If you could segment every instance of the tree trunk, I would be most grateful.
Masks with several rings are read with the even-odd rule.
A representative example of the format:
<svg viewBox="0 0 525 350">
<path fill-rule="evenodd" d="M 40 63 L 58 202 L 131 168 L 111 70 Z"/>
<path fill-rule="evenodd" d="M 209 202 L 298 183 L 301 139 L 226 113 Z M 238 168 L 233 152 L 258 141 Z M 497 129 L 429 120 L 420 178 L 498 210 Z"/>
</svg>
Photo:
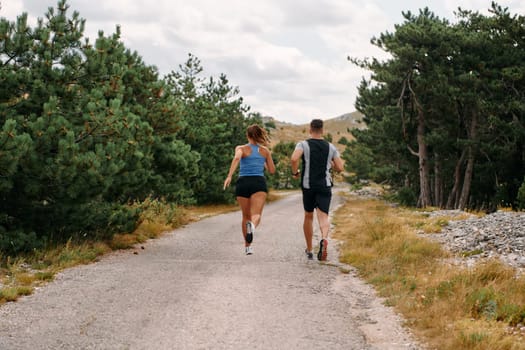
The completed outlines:
<svg viewBox="0 0 525 350">
<path fill-rule="evenodd" d="M 461 181 L 461 170 L 466 154 L 466 150 L 463 150 L 461 155 L 456 164 L 454 174 L 454 184 L 452 189 L 450 192 L 447 200 L 446 209 L 457 209 L 457 205 L 459 196 L 459 189 Z"/>
<path fill-rule="evenodd" d="M 431 206 L 431 190 L 429 176 L 430 172 L 429 168 L 428 155 L 428 149 L 426 143 L 424 139 L 425 127 L 425 117 L 423 111 L 419 109 L 418 116 L 417 141 L 418 143 L 419 168 L 420 186 L 420 194 L 418 202 L 418 207 L 425 208 L 423 207 Z"/>
<path fill-rule="evenodd" d="M 474 162 L 474 158 L 473 153 L 472 146 L 469 146 L 469 154 L 467 162 L 467 166 L 465 172 L 464 180 L 458 207 L 458 209 L 464 210 L 467 206 L 470 193 L 470 190 L 473 172 Z"/>
<path fill-rule="evenodd" d="M 438 154 L 434 153 L 435 162 L 434 165 L 434 188 L 433 199 L 434 197 L 433 204 L 441 209 L 443 205 L 443 184 L 442 175 L 441 171 L 442 167 L 441 161 Z"/>
<path fill-rule="evenodd" d="M 464 210 L 467 206 L 469 198 L 474 166 L 475 160 L 475 151 L 477 139 L 477 127 L 478 117 L 477 112 L 473 112 L 469 135 L 470 143 L 467 149 L 467 164 L 464 177 L 463 186 L 459 203 L 459 209 Z"/>
<path fill-rule="evenodd" d="M 419 196 L 417 206 L 423 208 L 432 205 L 431 196 L 430 172 L 428 158 L 428 148 L 426 144 L 425 137 L 426 122 L 424 110 L 418 100 L 414 91 L 411 86 L 411 71 L 409 73 L 404 81 L 400 99 L 398 101 L 398 105 L 401 106 L 403 129 L 403 134 L 407 133 L 406 132 L 403 106 L 408 95 L 408 100 L 411 100 L 417 110 L 417 136 L 418 152 L 413 151 L 409 144 L 407 146 L 412 155 L 418 156 L 419 162 L 420 195 Z"/>
<path fill-rule="evenodd" d="M 467 206 L 470 193 L 470 190 L 473 172 L 474 164 L 473 146 L 469 146 L 468 153 L 467 165 L 465 171 L 463 186 L 461 193 L 461 196 L 459 200 L 458 209 L 464 210 Z"/>
</svg>

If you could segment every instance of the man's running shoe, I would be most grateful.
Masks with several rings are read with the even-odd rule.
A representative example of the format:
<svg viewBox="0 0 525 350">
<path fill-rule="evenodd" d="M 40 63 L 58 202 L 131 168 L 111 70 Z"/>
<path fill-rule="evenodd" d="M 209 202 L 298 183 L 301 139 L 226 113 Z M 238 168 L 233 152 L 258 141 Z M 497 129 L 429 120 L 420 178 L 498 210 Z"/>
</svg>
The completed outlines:
<svg viewBox="0 0 525 350">
<path fill-rule="evenodd" d="M 250 221 L 249 220 L 246 224 L 246 242 L 248 243 L 252 243 L 254 234 L 255 232 L 255 225 Z"/>
<path fill-rule="evenodd" d="M 253 253 L 253 248 L 250 246 L 246 247 L 245 246 L 245 251 L 246 255 L 252 255 Z"/>
<path fill-rule="evenodd" d="M 305 249 L 305 253 L 308 259 L 309 260 L 313 260 L 313 254 L 312 252 Z"/>
<path fill-rule="evenodd" d="M 319 251 L 317 255 L 319 261 L 325 261 L 327 258 L 327 247 L 328 243 L 326 239 L 321 239 L 320 244 Z"/>
</svg>

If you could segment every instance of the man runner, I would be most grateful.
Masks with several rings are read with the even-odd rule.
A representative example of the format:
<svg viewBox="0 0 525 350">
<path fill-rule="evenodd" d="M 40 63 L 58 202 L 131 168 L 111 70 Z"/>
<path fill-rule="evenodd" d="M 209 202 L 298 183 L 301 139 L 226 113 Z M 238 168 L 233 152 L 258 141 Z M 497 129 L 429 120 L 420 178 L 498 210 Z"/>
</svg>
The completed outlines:
<svg viewBox="0 0 525 350">
<path fill-rule="evenodd" d="M 306 248 L 305 252 L 309 260 L 313 259 L 312 247 L 314 210 L 317 209 L 317 217 L 320 228 L 322 238 L 319 245 L 319 251 L 317 255 L 318 260 L 323 261 L 327 259 L 327 252 L 329 228 L 329 210 L 332 193 L 331 189 L 333 185 L 330 169 L 340 172 L 344 170 L 343 162 L 338 151 L 334 145 L 323 139 L 323 121 L 320 119 L 313 119 L 310 124 L 310 134 L 311 138 L 297 143 L 294 151 L 291 157 L 291 168 L 294 178 L 301 176 L 301 185 L 303 196 L 304 218 L 303 229 L 306 242 Z M 299 171 L 299 165 L 301 159 L 302 163 L 301 171 Z"/>
</svg>

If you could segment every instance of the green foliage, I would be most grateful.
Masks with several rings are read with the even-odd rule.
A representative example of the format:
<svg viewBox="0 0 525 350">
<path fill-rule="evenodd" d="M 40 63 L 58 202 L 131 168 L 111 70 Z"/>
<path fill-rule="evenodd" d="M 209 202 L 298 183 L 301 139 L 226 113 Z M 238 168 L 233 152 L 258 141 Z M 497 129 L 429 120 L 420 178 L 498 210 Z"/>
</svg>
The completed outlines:
<svg viewBox="0 0 525 350">
<path fill-rule="evenodd" d="M 427 8 L 420 10 L 418 14 L 404 13 L 405 21 L 395 27 L 395 31 L 383 33 L 371 41 L 393 58 L 383 61 L 350 59 L 353 63 L 372 72 L 372 80 L 361 82 L 356 108 L 364 114 L 368 128 L 355 133 L 360 155 L 356 155 L 357 146 L 352 146 L 353 151 L 346 154 L 349 170 L 359 175 L 389 183 L 394 189 L 408 187 L 418 194 L 418 201 L 425 197 L 425 202 L 436 206 L 486 208 L 515 204 L 525 172 L 525 99 L 522 92 L 525 86 L 525 50 L 522 44 L 524 16 L 513 16 L 506 10 L 493 3 L 490 17 L 469 11 L 458 11 L 459 20 L 455 25 L 438 18 Z"/>
<path fill-rule="evenodd" d="M 137 54 L 130 53 L 119 40 L 119 31 L 110 37 L 99 34 L 94 46 L 82 41 L 84 22 L 76 12 L 68 18 L 68 6 L 65 1 L 59 1 L 56 11 L 50 8 L 45 21 L 41 19 L 35 29 L 28 28 L 25 15 L 19 17 L 16 25 L 2 20 L 3 77 L 12 88 L 3 92 L 0 114 L 5 121 L 2 130 L 11 140 L 5 144 L 11 152 L 14 144 L 19 143 L 21 151 L 15 156 L 9 156 L 12 166 L 6 170 L 7 180 L 2 182 L 2 200 L 0 210 L 11 218 L 5 232 L 19 232 L 20 237 L 32 237 L 35 232 L 39 240 L 47 236 L 56 239 L 65 239 L 73 233 L 108 226 L 127 226 L 109 210 L 101 210 L 100 201 L 102 197 L 111 202 L 125 201 L 141 190 L 152 175 L 151 162 L 152 127 L 135 112 L 133 97 L 146 90 L 155 77 L 142 74 L 137 78 L 138 71 L 151 69 L 144 66 Z M 80 216 L 83 221 L 70 221 Z"/>
<path fill-rule="evenodd" d="M 4 226 L 0 226 L 0 252 L 7 256 L 13 256 L 21 253 L 25 253 L 29 252 L 33 249 L 38 248 L 42 246 L 42 241 L 37 238 L 35 232 L 25 232 L 21 230 L 13 230 L 7 231 Z"/>
<path fill-rule="evenodd" d="M 276 125 L 274 121 L 269 121 L 265 123 L 264 126 L 267 129 L 276 129 Z"/>
<path fill-rule="evenodd" d="M 243 105 L 237 89 L 229 86 L 226 77 L 204 79 L 199 75 L 202 71 L 199 60 L 192 56 L 180 71 L 160 80 L 156 68 L 145 64 L 139 54 L 126 48 L 120 39 L 120 27 L 108 37 L 101 31 L 93 43 L 83 37 L 85 22 L 77 12 L 70 12 L 66 0 L 59 0 L 32 29 L 28 24 L 26 13 L 20 15 L 14 23 L 0 17 L 0 150 L 0 249 L 3 255 L 17 254 L 50 242 L 64 242 L 73 237 L 88 239 L 110 239 L 114 234 L 133 231 L 139 221 L 140 210 L 128 204 L 150 198 L 162 198 L 176 204 L 184 204 L 233 200 L 232 193 L 222 191 L 222 185 L 235 145 L 245 142 L 245 128 L 249 123 L 262 122 L 259 118 L 245 117 L 248 108 Z"/>
<path fill-rule="evenodd" d="M 508 303 L 502 303 L 498 309 L 497 320 L 507 322 L 512 326 L 516 326 L 521 323 L 525 320 L 525 305 L 519 305 Z"/>
<path fill-rule="evenodd" d="M 370 149 L 366 147 L 362 144 L 357 142 L 350 142 L 343 152 L 342 157 L 345 161 L 345 170 L 351 174 L 351 182 L 355 183 L 362 179 L 373 179 L 374 177 L 373 172 L 375 168 L 374 164 L 375 162 L 374 157 Z"/>
<path fill-rule="evenodd" d="M 339 144 L 343 145 L 347 145 L 351 142 L 344 136 L 340 138 L 338 142 Z"/>
<path fill-rule="evenodd" d="M 496 294 L 492 288 L 481 288 L 474 291 L 467 297 L 467 303 L 470 307 L 471 314 L 474 318 L 478 318 L 482 316 L 488 319 L 495 319 L 495 316 L 497 307 Z"/>
<path fill-rule="evenodd" d="M 300 179 L 294 179 L 291 173 L 290 157 L 293 152 L 295 148 L 295 142 L 283 142 L 281 141 L 273 147 L 272 151 L 272 155 L 276 167 L 276 171 L 274 175 L 269 176 L 269 182 L 273 188 L 280 189 L 298 188 L 300 184 Z"/>
<path fill-rule="evenodd" d="M 78 210 L 76 209 L 64 212 L 61 215 L 67 216 L 67 219 L 63 220 L 61 230 L 62 236 L 67 233 L 67 237 L 75 236 L 79 238 L 86 238 L 94 240 L 110 240 L 115 233 L 127 233 L 131 232 L 137 227 L 140 214 L 139 209 L 117 203 L 112 203 L 103 201 L 99 202 L 94 201 L 81 206 Z"/>
<path fill-rule="evenodd" d="M 525 178 L 522 184 L 519 189 L 517 198 L 518 208 L 523 210 L 524 208 L 525 210 Z"/>
<path fill-rule="evenodd" d="M 150 183 L 152 192 L 158 197 L 161 197 L 179 204 L 194 204 L 193 191 L 188 182 L 199 173 L 198 164 L 201 156 L 196 152 L 192 150 L 190 145 L 185 144 L 183 141 L 176 139 L 172 136 L 167 136 L 163 137 L 159 137 L 153 148 L 155 175 Z"/>
<path fill-rule="evenodd" d="M 0 193 L 6 192 L 11 190 L 13 186 L 13 175 L 15 174 L 21 159 L 24 159 L 28 151 L 31 147 L 32 141 L 29 135 L 24 133 L 19 135 L 17 131 L 17 122 L 11 118 L 10 120 L 6 120 L 0 133 L 0 175 Z"/>
<path fill-rule="evenodd" d="M 203 70 L 199 59 L 190 54 L 187 61 L 184 65 L 180 65 L 179 70 L 168 75 L 165 80 L 171 94 L 182 102 L 181 111 L 181 118 L 184 123 L 177 136 L 192 148 L 190 149 L 198 153 L 199 158 L 194 160 L 194 164 L 198 164 L 198 171 L 186 178 L 185 187 L 190 189 L 197 203 L 216 203 L 233 200 L 233 194 L 229 191 L 223 191 L 222 185 L 229 169 L 235 146 L 246 142 L 246 129 L 249 124 L 255 123 L 262 124 L 262 120 L 256 116 L 245 119 L 244 113 L 249 110 L 243 103 L 242 98 L 238 97 L 239 89 L 230 86 L 226 76 L 222 75 L 217 79 L 212 78 L 206 79 L 200 76 Z"/>
<path fill-rule="evenodd" d="M 413 188 L 407 187 L 401 187 L 403 188 L 398 189 L 392 197 L 391 199 L 401 205 L 411 207 L 415 207 L 417 203 L 417 195 Z"/>
</svg>

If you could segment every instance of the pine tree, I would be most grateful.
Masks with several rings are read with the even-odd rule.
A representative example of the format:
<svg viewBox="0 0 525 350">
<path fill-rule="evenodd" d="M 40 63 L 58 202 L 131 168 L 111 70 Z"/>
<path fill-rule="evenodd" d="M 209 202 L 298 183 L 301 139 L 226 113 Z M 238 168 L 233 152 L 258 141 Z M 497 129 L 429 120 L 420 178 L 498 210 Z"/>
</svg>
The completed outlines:
<svg viewBox="0 0 525 350">
<path fill-rule="evenodd" d="M 190 146 L 192 150 L 198 152 L 200 158 L 198 164 L 198 175 L 188 180 L 188 188 L 192 189 L 197 203 L 218 203 L 231 200 L 232 196 L 231 192 L 223 191 L 222 185 L 229 168 L 235 146 L 246 142 L 246 128 L 251 122 L 263 123 L 255 118 L 246 118 L 245 114 L 249 109 L 243 105 L 242 97 L 237 97 L 239 92 L 238 88 L 231 87 L 225 75 L 220 75 L 219 79 L 200 77 L 203 70 L 199 59 L 189 53 L 188 61 L 179 67 L 179 71 L 173 72 L 166 77 L 166 81 L 170 88 L 170 92 L 181 101 L 182 109 L 182 119 L 185 127 L 178 133 L 178 137 Z"/>
<path fill-rule="evenodd" d="M 76 11 L 69 17 L 69 6 L 65 0 L 60 0 L 56 8 L 50 8 L 34 29 L 28 27 L 26 14 L 19 16 L 15 24 L 0 18 L 0 82 L 0 143 L 0 199 L 0 249 L 10 251 L 28 249 L 46 239 L 60 240 L 75 235 L 82 235 L 88 238 L 132 230 L 137 222 L 137 212 L 126 207 L 128 201 L 153 196 L 170 195 L 180 201 L 188 201 L 192 191 L 185 191 L 181 179 L 196 172 L 195 162 L 198 156 L 187 145 L 172 136 L 181 130 L 178 106 L 173 97 L 161 94 L 167 87 L 159 80 L 156 68 L 145 65 L 138 54 L 125 48 L 120 39 L 120 28 L 112 36 L 105 36 L 102 31 L 92 45 L 88 39 L 83 40 L 84 21 Z"/>
<path fill-rule="evenodd" d="M 420 10 L 419 16 L 405 13 L 405 23 L 395 26 L 395 33 L 385 33 L 372 40 L 375 44 L 391 54 L 391 58 L 383 62 L 375 60 L 362 61 L 351 59 L 357 64 L 372 71 L 372 82 L 365 81 L 360 85 L 356 108 L 367 116 L 368 129 L 356 134 L 357 142 L 369 157 L 363 160 L 374 165 L 374 169 L 363 167 L 357 173 L 368 172 L 375 178 L 390 182 L 396 188 L 412 188 L 419 194 L 418 205 L 423 206 L 432 205 L 453 208 L 483 208 L 492 210 L 498 206 L 514 204 L 524 173 L 523 127 L 524 105 L 523 91 L 524 73 L 523 16 L 510 16 L 507 10 L 493 4 L 491 17 L 468 11 L 459 11 L 460 20 L 455 26 L 436 17 L 427 9 Z M 348 164 L 356 164 L 357 157 L 349 152 L 345 155 Z M 417 166 L 406 156 L 411 154 L 417 156 Z M 378 176 L 378 169 L 384 170 L 385 177 Z M 403 185 L 399 174 L 406 175 Z M 419 181 L 413 181 L 417 172 Z"/>
</svg>

